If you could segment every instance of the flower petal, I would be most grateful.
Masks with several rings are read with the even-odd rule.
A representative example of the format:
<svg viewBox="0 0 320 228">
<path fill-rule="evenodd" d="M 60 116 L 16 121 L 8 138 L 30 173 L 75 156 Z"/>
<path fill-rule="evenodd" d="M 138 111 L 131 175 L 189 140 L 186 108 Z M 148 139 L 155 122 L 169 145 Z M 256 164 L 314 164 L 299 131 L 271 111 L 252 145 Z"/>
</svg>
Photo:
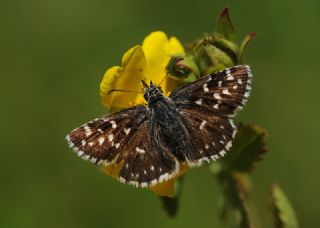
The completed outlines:
<svg viewBox="0 0 320 228">
<path fill-rule="evenodd" d="M 174 183 L 175 179 L 172 179 L 165 182 L 163 182 L 154 186 L 150 188 L 150 190 L 156 193 L 161 196 L 173 197 L 175 196 L 175 192 Z"/>
<path fill-rule="evenodd" d="M 122 59 L 122 67 L 115 66 L 111 68 L 106 72 L 100 85 L 100 94 L 101 100 L 103 105 L 109 108 L 116 109 L 122 109 L 130 107 L 136 104 L 142 104 L 144 101 L 142 94 L 133 93 L 129 95 L 125 92 L 113 92 L 112 94 L 108 94 L 111 89 L 116 89 L 141 92 L 143 88 L 141 81 L 144 77 L 144 73 L 146 64 L 146 60 L 143 52 L 141 46 L 137 45 L 129 50 L 125 53 Z"/>
<path fill-rule="evenodd" d="M 168 52 L 169 50 L 169 55 L 178 55 L 183 56 L 184 54 L 184 49 L 182 45 L 176 37 L 171 37 L 169 40 L 169 47 Z"/>
<path fill-rule="evenodd" d="M 147 36 L 143 42 L 142 47 L 143 51 L 144 51 L 147 62 L 146 71 L 149 74 L 145 75 L 147 81 L 153 80 L 154 84 L 160 85 L 159 84 L 166 74 L 166 70 L 165 69 L 172 55 L 179 55 L 177 54 L 183 55 L 184 53 L 183 47 L 177 39 L 173 37 L 169 40 L 165 33 L 160 31 L 156 31 Z M 175 80 L 169 77 L 168 76 L 161 86 L 165 94 L 168 95 L 168 92 L 170 92 L 177 87 L 178 81 Z"/>
<path fill-rule="evenodd" d="M 107 166 L 101 166 L 101 171 L 110 176 L 117 179 L 119 178 L 119 173 L 124 163 L 124 161 L 121 161 L 121 162 L 117 164 L 118 163 L 113 163 Z"/>
</svg>

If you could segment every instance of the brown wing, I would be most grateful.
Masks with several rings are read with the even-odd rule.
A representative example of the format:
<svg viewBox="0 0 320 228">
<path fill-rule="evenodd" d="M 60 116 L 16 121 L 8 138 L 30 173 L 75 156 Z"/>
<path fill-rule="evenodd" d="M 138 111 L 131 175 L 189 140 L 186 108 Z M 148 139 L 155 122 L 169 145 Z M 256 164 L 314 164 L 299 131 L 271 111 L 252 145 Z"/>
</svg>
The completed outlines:
<svg viewBox="0 0 320 228">
<path fill-rule="evenodd" d="M 97 164 L 109 165 L 113 163 L 122 164 L 119 176 L 119 181 L 141 187 L 147 187 L 172 178 L 178 171 L 179 165 L 175 158 L 164 148 L 156 145 L 152 136 L 149 124 L 148 112 L 145 106 L 137 106 L 132 108 L 96 119 L 87 123 L 72 131 L 67 135 L 67 139 L 71 148 L 82 158 Z"/>
<path fill-rule="evenodd" d="M 216 115 L 230 117 L 234 116 L 239 109 L 240 111 L 250 95 L 252 76 L 250 67 L 246 65 L 238 65 L 227 69 L 204 77 L 192 83 L 183 86 L 175 90 L 170 96 L 177 107 L 206 109 Z"/>
<path fill-rule="evenodd" d="M 211 160 L 216 160 L 224 156 L 231 147 L 232 143 L 237 131 L 231 119 L 224 117 L 220 117 L 215 115 L 211 115 L 205 110 L 181 109 L 180 114 L 184 117 L 188 131 L 189 145 L 186 151 L 186 159 L 190 167 L 191 166 L 199 166 L 204 162 L 208 162 Z"/>
</svg>

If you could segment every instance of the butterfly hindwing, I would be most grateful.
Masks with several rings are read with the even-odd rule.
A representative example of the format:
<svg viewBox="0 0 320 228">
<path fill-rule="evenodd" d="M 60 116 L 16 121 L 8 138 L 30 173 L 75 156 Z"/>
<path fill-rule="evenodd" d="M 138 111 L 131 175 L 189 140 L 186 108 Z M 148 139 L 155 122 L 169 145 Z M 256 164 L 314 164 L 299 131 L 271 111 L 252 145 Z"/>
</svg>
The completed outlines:
<svg viewBox="0 0 320 228">
<path fill-rule="evenodd" d="M 250 95 L 252 76 L 250 67 L 246 65 L 238 65 L 216 73 L 211 74 L 193 82 L 185 85 L 173 91 L 170 96 L 178 107 L 194 107 L 200 109 L 207 109 L 213 114 L 221 116 L 232 117 L 236 114 L 239 109 L 240 111 Z"/>
<path fill-rule="evenodd" d="M 144 187 L 151 186 L 164 181 L 170 179 L 177 174 L 179 167 L 177 159 L 172 155 L 168 149 L 157 144 L 155 138 L 159 137 L 153 134 L 150 125 L 149 127 L 150 122 L 145 121 L 139 128 L 136 133 L 129 138 L 127 142 L 122 149 L 128 153 L 121 159 L 125 161 L 120 172 L 120 181 L 131 184 L 137 186 Z"/>
<path fill-rule="evenodd" d="M 190 109 L 184 108 L 180 110 L 180 114 L 184 117 L 187 128 L 190 136 L 188 140 L 189 142 L 189 146 L 186 152 L 185 156 L 189 166 L 197 166 L 201 165 L 204 161 L 208 162 L 211 160 L 216 160 L 220 158 L 225 156 L 226 152 L 230 149 L 237 130 L 233 123 L 231 119 L 214 115 L 211 115 L 205 110 Z"/>
</svg>

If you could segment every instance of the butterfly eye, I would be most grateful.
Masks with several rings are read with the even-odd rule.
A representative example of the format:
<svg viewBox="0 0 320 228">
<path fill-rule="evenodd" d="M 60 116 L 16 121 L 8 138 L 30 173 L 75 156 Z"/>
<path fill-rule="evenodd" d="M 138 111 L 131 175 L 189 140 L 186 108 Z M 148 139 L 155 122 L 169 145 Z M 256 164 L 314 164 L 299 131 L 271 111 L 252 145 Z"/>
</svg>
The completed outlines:
<svg viewBox="0 0 320 228">
<path fill-rule="evenodd" d="M 149 99 L 149 94 L 146 90 L 145 88 L 144 98 L 147 102 Z"/>
</svg>

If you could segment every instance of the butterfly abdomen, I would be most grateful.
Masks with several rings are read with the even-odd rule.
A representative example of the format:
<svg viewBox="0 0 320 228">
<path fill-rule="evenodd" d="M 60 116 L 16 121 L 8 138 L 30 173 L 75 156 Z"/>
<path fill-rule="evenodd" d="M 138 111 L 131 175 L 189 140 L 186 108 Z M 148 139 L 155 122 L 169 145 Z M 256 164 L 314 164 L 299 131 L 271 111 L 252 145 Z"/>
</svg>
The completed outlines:
<svg viewBox="0 0 320 228">
<path fill-rule="evenodd" d="M 159 99 L 150 106 L 151 115 L 150 119 L 153 124 L 153 131 L 159 132 L 160 141 L 164 143 L 163 147 L 164 146 L 168 148 L 176 158 L 180 161 L 184 161 L 185 159 L 186 141 L 187 141 L 186 136 L 186 127 L 184 123 L 180 114 L 179 114 L 170 98 L 163 97 L 163 99 Z"/>
</svg>

